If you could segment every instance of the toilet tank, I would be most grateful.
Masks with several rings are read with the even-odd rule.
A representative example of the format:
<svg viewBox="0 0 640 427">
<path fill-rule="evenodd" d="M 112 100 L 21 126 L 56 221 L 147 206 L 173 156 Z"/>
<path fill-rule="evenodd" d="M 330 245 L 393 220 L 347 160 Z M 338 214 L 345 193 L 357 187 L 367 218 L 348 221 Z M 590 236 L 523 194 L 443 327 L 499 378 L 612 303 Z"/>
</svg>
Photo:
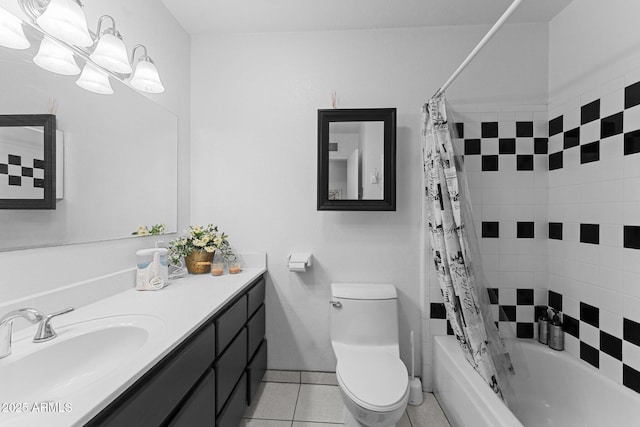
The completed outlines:
<svg viewBox="0 0 640 427">
<path fill-rule="evenodd" d="M 341 283 L 332 283 L 331 288 L 331 299 L 333 303 L 331 307 L 331 339 L 335 350 L 335 344 L 385 346 L 398 346 L 398 326 L 397 293 L 395 287 L 391 284 Z"/>
</svg>

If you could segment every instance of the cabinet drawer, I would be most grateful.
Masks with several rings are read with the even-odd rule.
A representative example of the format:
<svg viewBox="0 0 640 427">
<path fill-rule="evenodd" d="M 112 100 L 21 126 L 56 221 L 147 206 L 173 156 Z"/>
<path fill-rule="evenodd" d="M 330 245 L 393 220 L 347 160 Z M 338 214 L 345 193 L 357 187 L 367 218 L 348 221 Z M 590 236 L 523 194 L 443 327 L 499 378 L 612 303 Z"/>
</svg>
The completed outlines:
<svg viewBox="0 0 640 427">
<path fill-rule="evenodd" d="M 260 344 L 264 338 L 265 334 L 265 307 L 263 303 L 254 315 L 247 324 L 248 334 L 248 358 L 250 359 L 254 354 Z"/>
<path fill-rule="evenodd" d="M 125 392 L 101 413 L 88 423 L 89 426 L 120 426 L 155 427 L 162 424 L 180 401 L 207 370 L 214 359 L 214 353 L 215 329 L 213 324 L 209 324 L 206 328 L 174 353 L 166 358 Z"/>
<path fill-rule="evenodd" d="M 173 427 L 215 426 L 215 411 L 213 403 L 215 400 L 215 372 L 209 369 L 209 372 L 193 392 L 174 418 L 168 426 Z"/>
<path fill-rule="evenodd" d="M 216 399 L 216 413 L 220 412 L 235 386 L 238 380 L 242 375 L 246 367 L 247 361 L 247 331 L 244 327 L 241 332 L 218 359 L 215 364 L 217 390 Z"/>
<path fill-rule="evenodd" d="M 240 329 L 244 326 L 247 319 L 247 304 L 246 295 L 243 295 L 240 299 L 233 304 L 229 309 L 215 320 L 216 327 L 218 332 L 217 334 L 216 355 L 218 355 L 223 351 Z"/>
<path fill-rule="evenodd" d="M 263 304 L 265 297 L 265 281 L 264 277 L 261 277 L 256 285 L 248 291 L 248 313 L 249 317 Z"/>
<path fill-rule="evenodd" d="M 253 358 L 250 362 L 247 368 L 247 382 L 248 390 L 247 394 L 248 404 L 251 404 L 267 369 L 267 341 L 263 340 L 258 350 Z"/>
<path fill-rule="evenodd" d="M 233 392 L 231 398 L 222 412 L 218 420 L 217 427 L 238 427 L 246 409 L 246 379 L 244 374 Z"/>
</svg>

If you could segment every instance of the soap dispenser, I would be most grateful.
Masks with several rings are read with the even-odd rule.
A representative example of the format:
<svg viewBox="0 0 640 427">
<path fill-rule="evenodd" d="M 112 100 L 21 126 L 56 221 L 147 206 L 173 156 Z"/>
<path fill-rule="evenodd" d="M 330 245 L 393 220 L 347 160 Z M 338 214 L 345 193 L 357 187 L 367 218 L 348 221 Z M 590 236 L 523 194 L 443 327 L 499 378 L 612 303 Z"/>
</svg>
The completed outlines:
<svg viewBox="0 0 640 427">
<path fill-rule="evenodd" d="M 547 307 L 541 306 L 541 314 L 538 320 L 538 341 L 542 344 L 548 344 L 549 332 L 549 321 L 548 316 Z"/>
<path fill-rule="evenodd" d="M 548 343 L 549 347 L 555 350 L 560 351 L 564 350 L 564 334 L 558 311 L 553 308 L 553 317 L 549 325 L 549 330 Z"/>
</svg>

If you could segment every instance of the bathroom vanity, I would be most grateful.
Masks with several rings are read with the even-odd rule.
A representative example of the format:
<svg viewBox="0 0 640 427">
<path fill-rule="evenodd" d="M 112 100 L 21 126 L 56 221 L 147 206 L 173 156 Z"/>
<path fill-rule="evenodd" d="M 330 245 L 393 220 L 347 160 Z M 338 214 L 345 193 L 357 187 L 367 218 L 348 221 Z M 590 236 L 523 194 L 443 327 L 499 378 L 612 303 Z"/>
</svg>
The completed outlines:
<svg viewBox="0 0 640 427">
<path fill-rule="evenodd" d="M 184 426 L 215 426 L 234 427 L 238 425 L 266 370 L 267 354 L 267 344 L 265 338 L 265 279 L 261 276 L 245 288 L 143 376 L 89 422 L 87 426 Z"/>
<path fill-rule="evenodd" d="M 54 320 L 58 337 L 46 344 L 31 343 L 33 332 L 30 327 L 14 333 L 13 355 L 0 360 L 0 378 L 8 385 L 0 395 L 1 401 L 24 402 L 25 413 L 0 413 L 0 424 L 15 426 L 47 425 L 52 426 L 192 426 L 199 425 L 237 427 L 244 412 L 254 397 L 267 366 L 267 343 L 265 337 L 265 268 L 243 268 L 242 273 L 215 277 L 208 275 L 190 275 L 157 292 L 142 292 L 130 289 L 85 306 Z M 31 372 L 31 360 L 49 358 L 45 379 Z M 49 402 L 53 412 L 33 411 L 32 403 Z"/>
</svg>

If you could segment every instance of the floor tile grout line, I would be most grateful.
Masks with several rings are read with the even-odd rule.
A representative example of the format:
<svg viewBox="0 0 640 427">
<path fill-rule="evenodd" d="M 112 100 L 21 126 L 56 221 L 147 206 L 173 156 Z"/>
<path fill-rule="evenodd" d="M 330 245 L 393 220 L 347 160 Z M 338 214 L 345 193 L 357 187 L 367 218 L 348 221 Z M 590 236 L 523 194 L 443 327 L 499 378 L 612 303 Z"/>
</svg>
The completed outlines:
<svg viewBox="0 0 640 427">
<path fill-rule="evenodd" d="M 294 411 L 292 415 L 292 425 L 295 420 L 295 416 L 299 399 L 301 388 L 301 384 L 298 384 L 298 392 L 296 397 L 296 401 L 294 407 Z"/>
</svg>

